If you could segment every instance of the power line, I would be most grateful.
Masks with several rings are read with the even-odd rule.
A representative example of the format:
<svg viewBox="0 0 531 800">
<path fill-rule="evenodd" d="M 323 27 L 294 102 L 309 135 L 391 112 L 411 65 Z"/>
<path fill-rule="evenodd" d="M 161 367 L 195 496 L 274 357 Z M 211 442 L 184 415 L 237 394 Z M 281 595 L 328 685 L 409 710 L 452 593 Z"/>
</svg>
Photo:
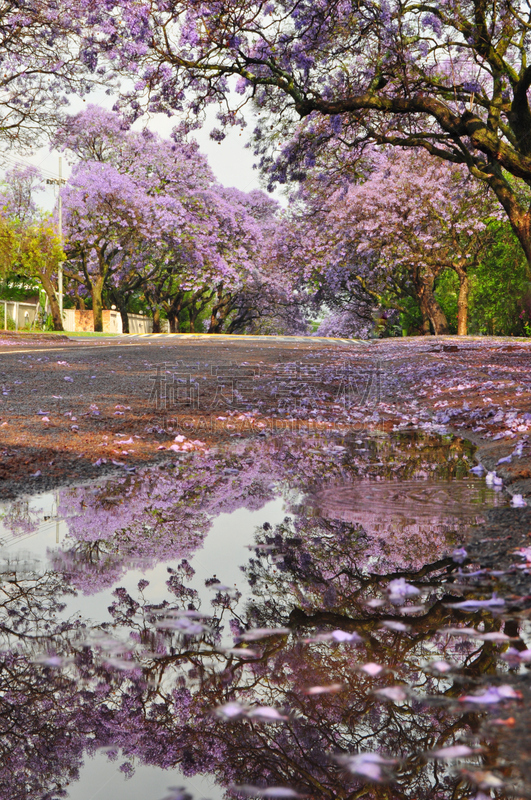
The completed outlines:
<svg viewBox="0 0 531 800">
<path fill-rule="evenodd" d="M 52 176 L 56 179 L 56 173 L 52 171 L 33 164 L 20 158 L 15 157 L 4 153 L 0 155 L 0 159 L 4 159 L 9 162 L 9 166 L 30 166 L 34 167 L 40 171 L 43 175 L 43 176 L 47 175 Z"/>
</svg>

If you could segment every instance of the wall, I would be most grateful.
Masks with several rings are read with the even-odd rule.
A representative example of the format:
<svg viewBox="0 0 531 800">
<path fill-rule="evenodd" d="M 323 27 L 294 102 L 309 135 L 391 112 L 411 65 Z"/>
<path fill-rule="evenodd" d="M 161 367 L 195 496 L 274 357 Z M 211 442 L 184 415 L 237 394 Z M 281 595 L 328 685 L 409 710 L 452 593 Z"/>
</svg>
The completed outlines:
<svg viewBox="0 0 531 800">
<path fill-rule="evenodd" d="M 6 319 L 15 321 L 15 327 L 17 330 L 22 329 L 27 326 L 33 326 L 38 306 L 38 300 L 34 303 L 29 303 L 14 301 L 0 301 L 4 318 L 4 329 L 7 329 Z"/>
<path fill-rule="evenodd" d="M 63 315 L 65 330 L 70 332 L 93 331 L 93 315 L 91 310 L 65 309 Z M 102 314 L 103 318 L 103 331 L 109 333 L 122 334 L 122 321 L 119 312 L 114 310 L 103 310 Z M 135 334 L 149 333 L 152 332 L 153 323 L 151 318 L 138 314 L 129 314 L 129 325 L 130 333 Z M 167 321 L 162 321 L 162 328 L 163 332 L 167 332 L 169 328 Z"/>
</svg>

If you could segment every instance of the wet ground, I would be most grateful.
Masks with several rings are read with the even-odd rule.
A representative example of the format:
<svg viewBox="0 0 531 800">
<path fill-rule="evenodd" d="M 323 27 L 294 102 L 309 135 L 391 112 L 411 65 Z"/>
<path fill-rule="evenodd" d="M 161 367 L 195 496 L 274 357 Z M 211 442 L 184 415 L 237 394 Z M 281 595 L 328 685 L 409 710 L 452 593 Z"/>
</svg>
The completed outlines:
<svg viewBox="0 0 531 800">
<path fill-rule="evenodd" d="M 93 483 L 3 503 L 0 727 L 1 739 L 0 796 L 6 800 L 114 798 L 118 800 L 249 797 L 440 799 L 531 796 L 528 667 L 531 655 L 527 617 L 531 592 L 531 550 L 525 537 L 531 518 L 528 508 L 511 508 L 504 490 L 472 472 L 475 447 L 460 437 L 419 431 L 279 434 L 227 442 L 211 450 L 173 451 L 172 461 Z"/>
<path fill-rule="evenodd" d="M 0 797 L 6 800 L 102 800 L 175 800 L 236 797 L 380 798 L 418 800 L 531 796 L 529 688 L 531 583 L 531 490 L 529 345 L 526 341 L 427 339 L 360 344 L 188 337 L 86 343 L 12 338 L 0 346 L 1 400 L 2 594 L 0 624 Z"/>
<path fill-rule="evenodd" d="M 0 498 L 35 492 L 171 459 L 175 434 L 185 435 L 191 448 L 211 445 L 278 432 L 381 430 L 388 432 L 405 429 L 460 433 L 479 445 L 478 457 L 489 470 L 496 469 L 510 493 L 531 494 L 531 457 L 526 436 L 531 427 L 531 340 L 483 338 L 427 337 L 359 343 L 288 340 L 271 337 L 173 336 L 103 340 L 3 336 L 0 342 Z M 512 458 L 513 451 L 522 442 L 523 451 Z"/>
</svg>

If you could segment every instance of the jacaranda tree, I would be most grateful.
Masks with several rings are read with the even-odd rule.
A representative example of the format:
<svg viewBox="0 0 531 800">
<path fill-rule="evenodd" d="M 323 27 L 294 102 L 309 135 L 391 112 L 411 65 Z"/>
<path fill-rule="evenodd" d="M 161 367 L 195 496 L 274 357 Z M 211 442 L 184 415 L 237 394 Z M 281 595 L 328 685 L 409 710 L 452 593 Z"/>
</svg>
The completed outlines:
<svg viewBox="0 0 531 800">
<path fill-rule="evenodd" d="M 531 111 L 528 98 L 531 76 L 528 55 L 531 19 L 525 4 L 502 0 L 442 0 L 432 3 L 409 0 L 369 0 L 359 3 L 337 0 L 282 0 L 264 3 L 253 0 L 219 0 L 206 4 L 195 0 L 111 1 L 104 4 L 89 3 L 93 45 L 109 57 L 112 68 L 134 75 L 135 87 L 127 101 L 134 115 L 144 107 L 172 114 L 188 109 L 192 124 L 206 103 L 220 103 L 220 123 L 243 124 L 243 106 L 253 100 L 260 117 L 254 134 L 263 164 L 275 181 L 300 178 L 328 147 L 358 153 L 368 142 L 420 148 L 452 164 L 462 164 L 495 192 L 531 264 L 531 212 L 525 187 L 531 185 Z"/>
<path fill-rule="evenodd" d="M 448 322 L 434 294 L 437 281 L 445 270 L 456 272 L 459 284 L 458 311 L 458 333 L 466 336 L 470 269 L 475 267 L 493 241 L 493 233 L 488 223 L 503 213 L 491 192 L 459 165 L 447 166 L 428 154 L 387 149 L 373 154 L 365 179 L 345 186 L 338 185 L 338 181 L 306 180 L 300 193 L 304 203 L 301 212 L 294 214 L 287 247 L 296 266 L 318 289 L 318 296 L 327 307 L 355 313 L 360 319 L 371 320 L 380 308 L 401 310 L 404 297 L 410 297 L 418 305 L 422 318 L 424 333 L 448 334 Z"/>
<path fill-rule="evenodd" d="M 61 113 L 68 104 L 69 96 L 87 92 L 90 86 L 104 77 L 100 70 L 99 75 L 94 71 L 96 54 L 90 37 L 90 19 L 85 18 L 86 4 L 71 0 L 59 4 L 42 0 L 5 0 L 0 6 L 0 141 L 4 144 L 31 148 L 53 130 Z M 109 86 L 110 76 L 106 74 L 105 83 Z"/>
<path fill-rule="evenodd" d="M 129 298 L 140 292 L 152 311 L 155 326 L 163 309 L 175 330 L 184 309 L 191 327 L 209 302 L 213 302 L 211 332 L 220 332 L 230 315 L 234 316 L 239 299 L 269 259 L 265 252 L 275 228 L 277 205 L 262 192 L 246 193 L 224 188 L 216 182 L 205 158 L 194 141 L 185 140 L 178 130 L 167 141 L 147 130 L 133 131 L 121 115 L 90 105 L 84 112 L 66 120 L 56 135 L 55 144 L 75 156 L 76 162 L 63 195 L 66 247 L 70 266 L 68 274 L 72 282 L 80 284 L 91 297 L 96 330 L 102 329 L 102 310 L 105 295 L 118 305 L 126 331 Z"/>
</svg>

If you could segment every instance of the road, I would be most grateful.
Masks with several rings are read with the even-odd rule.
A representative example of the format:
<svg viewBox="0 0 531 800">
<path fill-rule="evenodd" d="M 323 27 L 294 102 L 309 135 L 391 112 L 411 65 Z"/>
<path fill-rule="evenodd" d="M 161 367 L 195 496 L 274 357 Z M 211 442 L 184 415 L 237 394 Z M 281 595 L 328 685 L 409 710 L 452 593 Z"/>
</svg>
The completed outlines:
<svg viewBox="0 0 531 800">
<path fill-rule="evenodd" d="M 67 482 L 93 480 L 109 473 L 176 459 L 174 436 L 183 436 L 190 449 L 215 446 L 237 437 L 335 430 L 340 435 L 363 428 L 381 432 L 407 428 L 456 431 L 477 442 L 490 467 L 531 430 L 531 341 L 488 338 L 424 337 L 359 343 L 351 340 L 320 340 L 316 338 L 164 335 L 108 337 L 6 337 L 12 344 L 0 344 L 0 497 L 45 490 Z M 531 493 L 531 461 L 499 467 L 509 480 L 528 481 Z"/>
</svg>

